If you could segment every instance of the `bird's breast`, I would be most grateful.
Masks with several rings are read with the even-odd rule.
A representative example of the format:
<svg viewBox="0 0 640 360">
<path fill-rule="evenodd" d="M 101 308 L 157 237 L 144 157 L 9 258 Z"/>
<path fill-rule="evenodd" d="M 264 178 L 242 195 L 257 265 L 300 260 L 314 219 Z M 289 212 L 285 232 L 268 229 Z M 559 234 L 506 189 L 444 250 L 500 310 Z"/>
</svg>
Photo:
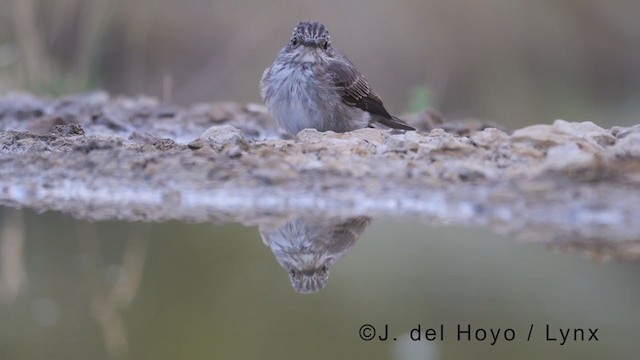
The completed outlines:
<svg viewBox="0 0 640 360">
<path fill-rule="evenodd" d="M 337 95 L 330 87 L 323 84 L 322 79 L 317 75 L 312 66 L 301 66 L 280 66 L 272 68 L 270 84 L 266 87 L 265 101 L 273 116 L 288 133 L 294 135 L 304 128 L 313 128 L 324 131 L 329 104 L 336 101 Z"/>
</svg>

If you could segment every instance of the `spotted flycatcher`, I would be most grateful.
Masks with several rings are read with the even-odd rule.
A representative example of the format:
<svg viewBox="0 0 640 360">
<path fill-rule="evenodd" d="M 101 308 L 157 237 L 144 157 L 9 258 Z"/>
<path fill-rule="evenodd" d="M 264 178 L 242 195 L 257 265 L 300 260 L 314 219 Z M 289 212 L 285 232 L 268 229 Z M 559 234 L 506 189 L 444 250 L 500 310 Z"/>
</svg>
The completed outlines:
<svg viewBox="0 0 640 360">
<path fill-rule="evenodd" d="M 371 218 L 362 216 L 345 219 L 337 218 L 322 218 L 302 217 L 291 220 L 277 227 L 262 224 L 259 229 L 264 243 L 270 247 L 277 260 L 289 273 L 291 282 L 295 290 L 300 293 L 314 293 L 319 291 L 326 285 L 329 275 L 330 268 L 352 248 L 361 234 L 371 222 Z"/>
<path fill-rule="evenodd" d="M 280 50 L 274 63 L 264 71 L 261 81 L 261 95 L 271 114 L 288 134 L 293 135 L 306 128 L 314 128 L 320 131 L 346 132 L 367 127 L 374 127 L 415 130 L 390 114 L 385 108 L 380 97 L 373 92 L 368 82 L 347 57 L 333 46 L 328 32 L 324 25 L 318 22 L 302 21 L 295 27 L 290 41 Z"/>
</svg>

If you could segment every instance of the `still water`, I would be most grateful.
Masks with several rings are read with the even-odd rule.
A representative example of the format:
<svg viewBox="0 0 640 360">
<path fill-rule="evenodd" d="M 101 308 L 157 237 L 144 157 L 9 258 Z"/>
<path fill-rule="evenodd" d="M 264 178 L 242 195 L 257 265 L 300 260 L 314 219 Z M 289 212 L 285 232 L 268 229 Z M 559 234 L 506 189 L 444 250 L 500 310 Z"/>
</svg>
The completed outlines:
<svg viewBox="0 0 640 360">
<path fill-rule="evenodd" d="M 247 227 L 237 224 L 87 222 L 54 212 L 41 214 L 4 208 L 0 213 L 2 228 L 0 286 L 0 359 L 289 359 L 367 358 L 376 359 L 532 359 L 549 358 L 580 359 L 635 359 L 640 349 L 640 286 L 637 280 L 640 263 L 611 261 L 602 263 L 577 254 L 555 251 L 537 243 L 520 243 L 479 228 L 437 227 L 391 219 L 362 219 L 356 230 L 341 226 L 342 234 L 353 240 L 353 249 L 326 243 L 332 263 L 322 270 L 331 274 L 322 291 L 303 295 L 294 290 L 280 253 L 278 259 L 265 243 L 278 232 L 277 227 Z M 311 229 L 300 224 L 290 228 L 302 233 Z M 327 222 L 319 222 L 314 231 L 326 230 Z M 296 259 L 311 262 L 309 253 Z M 311 274 L 306 264 L 300 271 Z"/>
</svg>

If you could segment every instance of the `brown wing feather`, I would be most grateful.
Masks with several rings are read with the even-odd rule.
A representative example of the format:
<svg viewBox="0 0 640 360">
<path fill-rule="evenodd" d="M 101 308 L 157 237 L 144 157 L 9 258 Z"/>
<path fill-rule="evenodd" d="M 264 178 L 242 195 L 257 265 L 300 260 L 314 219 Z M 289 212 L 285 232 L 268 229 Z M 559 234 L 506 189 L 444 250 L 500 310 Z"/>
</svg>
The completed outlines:
<svg viewBox="0 0 640 360">
<path fill-rule="evenodd" d="M 334 85 L 341 94 L 343 100 L 346 104 L 357 107 L 374 115 L 378 115 L 387 118 L 391 118 L 391 116 L 384 107 L 381 98 L 372 91 L 369 84 L 362 74 L 359 73 L 352 64 L 342 61 L 334 61 L 329 64 L 329 71 L 332 75 Z"/>
<path fill-rule="evenodd" d="M 328 71 L 330 72 L 334 85 L 341 95 L 343 102 L 349 105 L 357 107 L 371 114 L 374 122 L 379 122 L 389 127 L 410 130 L 414 129 L 400 122 L 387 111 L 384 106 L 381 99 L 377 94 L 373 92 L 365 77 L 356 70 L 352 63 L 347 60 L 329 62 Z"/>
</svg>

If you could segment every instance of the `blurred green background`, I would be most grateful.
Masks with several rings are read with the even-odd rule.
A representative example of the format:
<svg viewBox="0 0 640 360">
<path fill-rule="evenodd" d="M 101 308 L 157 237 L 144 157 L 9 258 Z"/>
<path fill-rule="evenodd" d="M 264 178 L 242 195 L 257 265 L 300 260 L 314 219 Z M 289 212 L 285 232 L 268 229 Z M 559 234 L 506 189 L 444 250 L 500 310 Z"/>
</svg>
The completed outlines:
<svg viewBox="0 0 640 360">
<path fill-rule="evenodd" d="M 451 118 L 471 117 L 494 120 L 511 127 L 534 123 L 549 123 L 558 118 L 576 121 L 591 120 L 606 126 L 636 124 L 640 103 L 640 25 L 637 20 L 640 4 L 637 0 L 595 0 L 523 1 L 501 0 L 292 1 L 222 0 L 0 0 L 0 91 L 23 89 L 56 95 L 101 87 L 115 94 L 152 95 L 181 105 L 222 100 L 259 102 L 258 82 L 264 68 L 271 63 L 280 47 L 285 44 L 294 25 L 301 19 L 324 21 L 332 34 L 334 44 L 349 55 L 385 100 L 392 112 L 416 111 L 432 105 Z"/>
</svg>

